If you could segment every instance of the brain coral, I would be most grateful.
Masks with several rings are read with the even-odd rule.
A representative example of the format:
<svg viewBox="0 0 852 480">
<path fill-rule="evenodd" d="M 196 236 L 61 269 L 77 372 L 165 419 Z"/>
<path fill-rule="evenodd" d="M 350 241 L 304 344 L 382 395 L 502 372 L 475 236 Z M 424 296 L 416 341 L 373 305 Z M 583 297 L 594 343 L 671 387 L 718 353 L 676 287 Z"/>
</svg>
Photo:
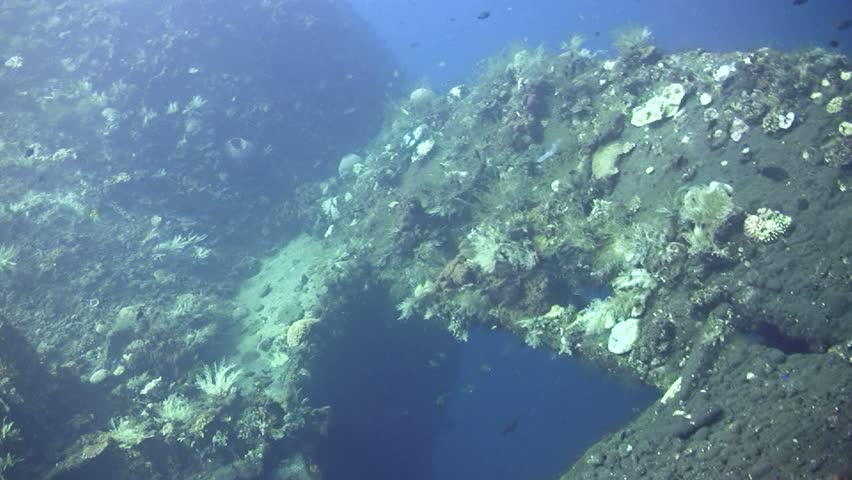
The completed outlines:
<svg viewBox="0 0 852 480">
<path fill-rule="evenodd" d="M 288 328 L 286 338 L 288 346 L 292 348 L 301 345 L 313 325 L 319 322 L 318 318 L 306 317 L 292 323 Z"/>
</svg>

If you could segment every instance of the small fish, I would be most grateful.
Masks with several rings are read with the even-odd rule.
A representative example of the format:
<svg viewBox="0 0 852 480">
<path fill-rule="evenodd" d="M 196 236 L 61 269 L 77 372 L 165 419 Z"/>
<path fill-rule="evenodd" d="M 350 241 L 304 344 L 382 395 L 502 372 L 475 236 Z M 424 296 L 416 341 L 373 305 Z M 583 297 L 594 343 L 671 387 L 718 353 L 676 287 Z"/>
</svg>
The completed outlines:
<svg viewBox="0 0 852 480">
<path fill-rule="evenodd" d="M 852 19 L 845 19 L 837 24 L 837 30 L 843 31 L 849 29 L 852 25 Z"/>
<path fill-rule="evenodd" d="M 839 46 L 839 42 L 836 40 L 830 40 L 828 43 L 828 45 L 832 48 L 836 48 Z"/>
<path fill-rule="evenodd" d="M 795 6 L 797 6 L 805 4 L 809 1 L 807 0 L 793 0 L 792 4 Z"/>
<path fill-rule="evenodd" d="M 475 391 L 475 387 L 473 384 L 469 383 L 462 387 L 461 392 L 464 393 L 470 394 L 474 392 Z"/>
<path fill-rule="evenodd" d="M 446 393 L 442 393 L 436 397 L 435 402 L 434 402 L 436 406 L 441 407 L 445 405 L 446 403 L 448 394 Z"/>
<path fill-rule="evenodd" d="M 486 363 L 482 363 L 479 368 L 481 372 L 492 372 L 493 370 L 492 366 L 490 364 Z"/>
<path fill-rule="evenodd" d="M 490 11 L 486 10 L 483 10 L 478 14 L 477 19 L 482 20 L 484 20 L 490 17 Z"/>
<path fill-rule="evenodd" d="M 409 48 L 415 48 L 419 47 L 420 43 L 416 41 L 409 43 Z"/>
<path fill-rule="evenodd" d="M 501 431 L 501 435 L 506 435 L 515 432 L 517 428 L 519 423 L 519 419 L 516 418 L 506 424 Z"/>
</svg>

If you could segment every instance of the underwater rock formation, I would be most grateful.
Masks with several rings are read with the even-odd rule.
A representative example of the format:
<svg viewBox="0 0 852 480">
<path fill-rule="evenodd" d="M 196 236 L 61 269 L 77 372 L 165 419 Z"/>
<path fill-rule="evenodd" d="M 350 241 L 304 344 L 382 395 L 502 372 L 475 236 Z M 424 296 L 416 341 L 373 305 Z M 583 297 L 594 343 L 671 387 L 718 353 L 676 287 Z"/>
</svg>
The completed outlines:
<svg viewBox="0 0 852 480">
<path fill-rule="evenodd" d="M 593 448 L 563 478 L 610 478 L 613 472 L 637 472 L 654 477 L 690 478 L 826 476 L 843 466 L 852 420 L 848 397 L 852 343 L 849 302 L 839 299 L 848 288 L 848 209 L 843 208 L 850 172 L 840 167 L 845 140 L 840 101 L 827 111 L 822 98 L 847 98 L 852 92 L 848 59 L 819 49 L 791 54 L 765 49 L 743 53 L 683 52 L 643 62 L 639 56 L 602 61 L 572 50 L 557 55 L 520 50 L 493 60 L 463 98 L 434 103 L 432 111 L 389 118 L 359 176 L 333 185 L 325 195 L 351 195 L 334 224 L 343 228 L 325 241 L 372 266 L 373 283 L 386 284 L 402 319 L 441 323 L 460 340 L 476 325 L 509 329 L 533 347 L 548 348 L 620 370 L 667 391 L 666 400 Z M 431 220 L 423 223 L 416 238 L 399 250 L 399 209 L 413 198 Z M 409 163 L 405 135 L 423 125 L 440 137 L 440 149 L 426 159 Z M 566 293 L 602 286 L 609 294 L 590 301 Z"/>
<path fill-rule="evenodd" d="M 852 67 L 847 58 L 818 49 L 788 54 L 769 49 L 726 53 L 695 51 L 664 55 L 641 29 L 621 39 L 618 58 L 600 59 L 577 47 L 559 51 L 515 49 L 492 59 L 479 76 L 445 94 L 419 89 L 397 99 L 373 140 L 352 146 L 363 131 L 323 152 L 327 137 L 304 136 L 300 149 L 280 140 L 280 121 L 299 134 L 317 118 L 279 89 L 275 74 L 258 81 L 231 64 L 198 64 L 188 53 L 211 24 L 196 29 L 154 38 L 155 51 L 180 43 L 175 58 L 121 51 L 133 75 L 44 82 L 29 51 L 8 60 L 0 81 L 28 86 L 29 92 L 4 101 L 28 113 L 4 122 L 0 268 L 6 312 L 36 352 L 32 362 L 77 379 L 64 387 L 96 400 L 64 420 L 54 459 L 20 449 L 11 439 L 44 428 L 16 407 L 14 363 L 0 356 L 4 440 L 2 469 L 66 478 L 120 471 L 124 478 L 253 477 L 284 471 L 293 478 L 322 478 L 311 454 L 334 414 L 308 394 L 324 348 L 358 323 L 365 294 L 389 320 L 442 328 L 463 342 L 474 327 L 508 330 L 533 347 L 573 356 L 656 386 L 666 395 L 634 421 L 597 443 L 565 473 L 563 479 L 642 475 L 652 478 L 825 477 L 846 467 L 851 433 L 852 333 L 849 255 Z M 109 47 L 98 55 L 67 52 L 55 62 L 69 74 L 108 59 Z M 261 17 L 311 28 L 311 16 L 293 17 L 274 7 Z M 68 19 L 89 18 L 104 29 L 112 18 L 103 11 L 74 10 Z M 321 172 L 288 170 L 299 158 L 323 158 Z M 240 47 L 238 35 L 216 44 Z M 260 125 L 248 135 L 238 124 Z M 62 134 L 40 126 L 49 120 Z M 133 79 L 151 80 L 148 91 Z"/>
</svg>

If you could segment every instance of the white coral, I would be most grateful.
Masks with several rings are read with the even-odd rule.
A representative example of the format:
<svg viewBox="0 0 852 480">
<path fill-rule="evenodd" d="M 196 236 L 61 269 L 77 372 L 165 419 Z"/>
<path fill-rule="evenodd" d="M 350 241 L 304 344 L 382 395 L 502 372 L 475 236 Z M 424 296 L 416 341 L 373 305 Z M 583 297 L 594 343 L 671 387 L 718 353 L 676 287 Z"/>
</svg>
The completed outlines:
<svg viewBox="0 0 852 480">
<path fill-rule="evenodd" d="M 179 252 L 190 246 L 195 246 L 199 243 L 207 238 L 207 235 L 199 235 L 192 232 L 187 236 L 180 234 L 176 235 L 170 240 L 159 243 L 154 247 L 154 251 L 163 252 Z"/>
<path fill-rule="evenodd" d="M 435 145 L 435 140 L 430 138 L 423 141 L 416 145 L 415 151 L 411 157 L 411 162 L 417 162 L 427 157 L 432 151 Z"/>
<path fill-rule="evenodd" d="M 755 214 L 750 214 L 745 218 L 743 227 L 746 238 L 759 243 L 770 243 L 775 241 L 783 235 L 792 223 L 791 217 L 774 210 L 766 208 L 759 208 Z"/>
</svg>

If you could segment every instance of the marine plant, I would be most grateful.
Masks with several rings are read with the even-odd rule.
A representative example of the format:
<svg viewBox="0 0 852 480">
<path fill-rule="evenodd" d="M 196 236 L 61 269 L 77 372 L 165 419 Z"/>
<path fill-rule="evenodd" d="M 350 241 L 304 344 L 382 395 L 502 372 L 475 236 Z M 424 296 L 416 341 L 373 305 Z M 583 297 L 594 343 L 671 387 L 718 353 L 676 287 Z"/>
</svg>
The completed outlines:
<svg viewBox="0 0 852 480">
<path fill-rule="evenodd" d="M 690 227 L 683 235 L 690 247 L 690 253 L 710 252 L 715 251 L 719 248 L 715 242 L 715 236 L 718 231 L 735 211 L 735 206 L 731 197 L 732 189 L 729 185 L 717 182 L 712 182 L 707 185 L 692 186 L 684 195 L 679 212 L 680 219 Z"/>
<path fill-rule="evenodd" d="M 4 472 L 17 464 L 21 460 L 9 452 L 7 447 L 9 442 L 18 439 L 20 431 L 14 426 L 14 422 L 8 420 L 4 417 L 0 423 L 0 479 L 4 479 Z"/>
<path fill-rule="evenodd" d="M 627 25 L 627 26 L 617 29 L 612 32 L 613 46 L 621 56 L 626 57 L 645 47 L 649 46 L 653 39 L 653 33 L 647 26 L 635 25 Z"/>
<path fill-rule="evenodd" d="M 624 318 L 630 310 L 614 297 L 609 297 L 605 299 L 595 299 L 582 310 L 578 314 L 575 324 L 583 329 L 586 334 L 592 335 L 600 333 L 612 327 L 620 318 Z"/>
<path fill-rule="evenodd" d="M 14 426 L 14 422 L 6 420 L 5 416 L 0 424 L 0 442 L 17 438 L 19 434 L 19 430 Z"/>
<path fill-rule="evenodd" d="M 581 34 L 575 34 L 570 37 L 568 41 L 561 44 L 562 49 L 576 52 L 580 50 L 585 42 L 585 37 Z"/>
<path fill-rule="evenodd" d="M 507 239 L 495 228 L 490 226 L 477 226 L 466 236 L 471 250 L 471 261 L 481 269 L 484 274 L 494 274 L 500 265 L 507 266 L 512 270 L 521 271 L 528 271 L 535 267 L 538 262 L 538 258 L 535 252 L 518 242 Z"/>
<path fill-rule="evenodd" d="M 154 247 L 154 250 L 160 252 L 179 252 L 190 246 L 194 246 L 207 238 L 207 235 L 199 235 L 192 232 L 186 236 L 179 234 L 176 235 L 168 241 L 161 242 Z"/>
<path fill-rule="evenodd" d="M 111 439 L 118 443 L 119 447 L 123 449 L 129 449 L 134 447 L 153 435 L 147 428 L 143 421 L 137 419 L 126 417 L 122 417 L 117 421 L 111 419 L 111 429 L 109 433 Z"/>
<path fill-rule="evenodd" d="M 242 373 L 242 369 L 237 369 L 235 365 L 223 362 L 210 365 L 205 365 L 204 371 L 196 376 L 196 384 L 206 395 L 216 398 L 223 398 L 228 396 L 235 391 L 235 385 L 237 381 Z"/>
<path fill-rule="evenodd" d="M 15 261 L 18 253 L 17 249 L 15 247 L 3 245 L 0 245 L 0 272 L 13 269 L 16 265 Z"/>
<path fill-rule="evenodd" d="M 665 232 L 654 225 L 638 222 L 626 228 L 622 228 L 611 235 L 608 241 L 598 255 L 598 263 L 603 267 L 615 266 L 621 269 L 645 265 L 648 259 L 654 251 L 661 248 L 665 243 Z"/>
<path fill-rule="evenodd" d="M 4 478 L 2 473 L 11 468 L 21 460 L 7 452 L 6 454 L 0 457 L 0 478 Z"/>
<path fill-rule="evenodd" d="M 190 401 L 180 394 L 170 394 L 157 408 L 157 412 L 162 419 L 169 422 L 184 423 L 188 422 L 193 416 L 194 409 Z"/>
</svg>

